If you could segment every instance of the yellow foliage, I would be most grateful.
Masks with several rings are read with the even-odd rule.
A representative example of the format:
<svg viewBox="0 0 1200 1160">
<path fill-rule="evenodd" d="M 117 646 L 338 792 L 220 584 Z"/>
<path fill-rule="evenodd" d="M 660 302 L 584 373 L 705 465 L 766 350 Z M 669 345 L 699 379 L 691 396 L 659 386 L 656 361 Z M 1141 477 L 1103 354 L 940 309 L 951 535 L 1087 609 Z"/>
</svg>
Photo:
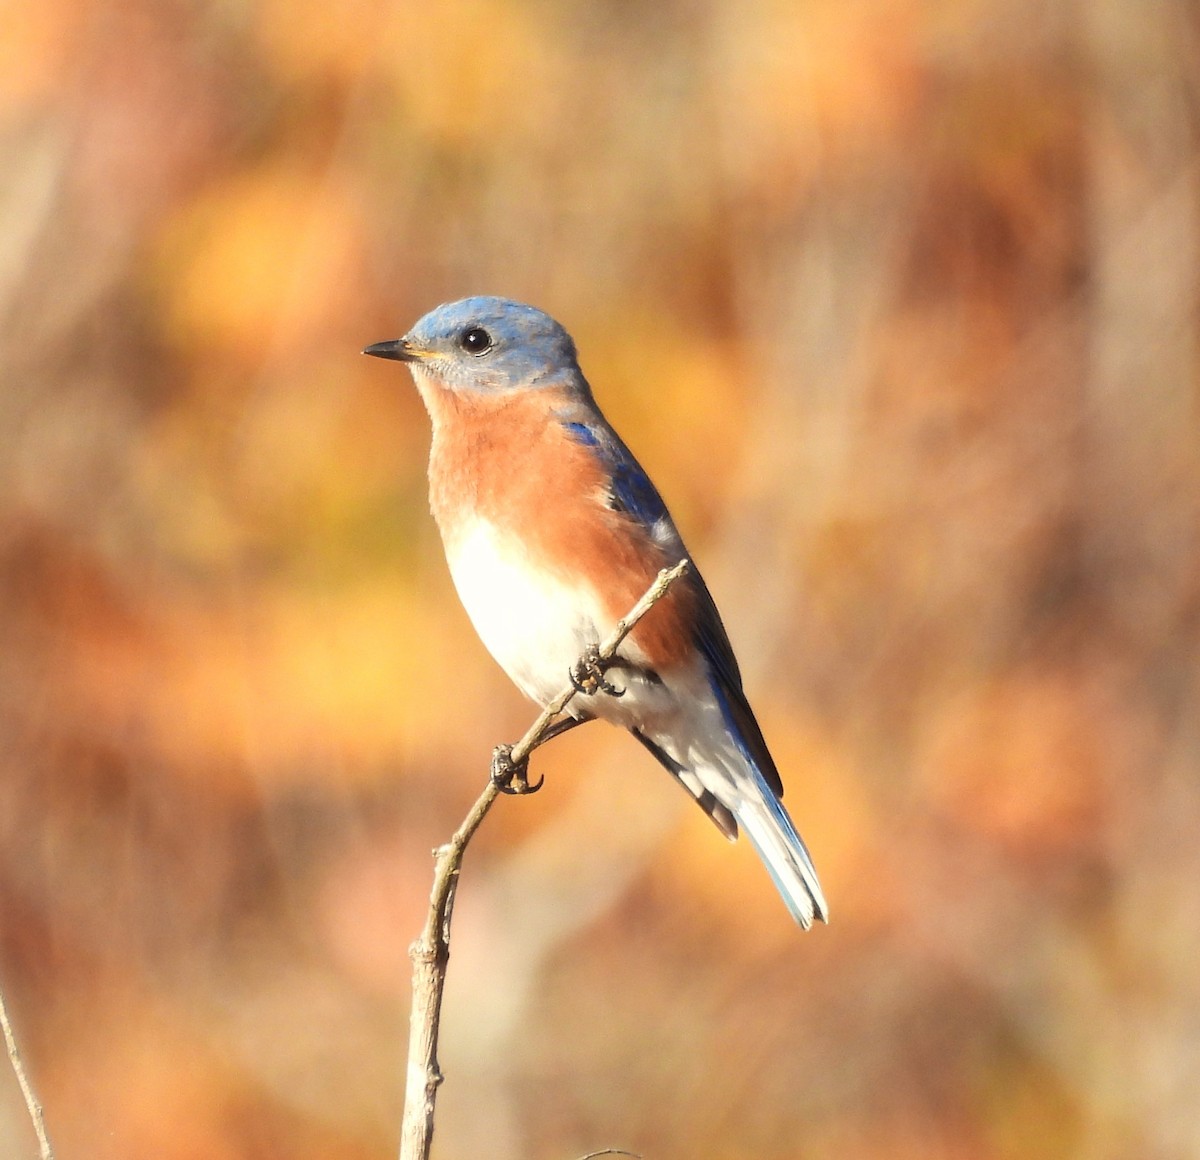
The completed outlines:
<svg viewBox="0 0 1200 1160">
<path fill-rule="evenodd" d="M 303 165 L 286 164 L 256 171 L 217 184 L 177 214 L 164 233 L 159 260 L 159 281 L 169 338 L 188 352 L 226 348 L 245 357 L 286 356 L 315 342 L 361 301 L 354 287 L 362 285 L 361 228 L 355 200 L 335 179 Z M 339 287 L 345 296 L 331 295 L 330 287 Z"/>
<path fill-rule="evenodd" d="M 60 83 L 68 49 L 71 13 L 68 7 L 51 4 L 23 3 L 19 0 L 6 0 L 0 7 L 0 108 L 18 110 L 23 104 L 47 98 Z"/>
</svg>

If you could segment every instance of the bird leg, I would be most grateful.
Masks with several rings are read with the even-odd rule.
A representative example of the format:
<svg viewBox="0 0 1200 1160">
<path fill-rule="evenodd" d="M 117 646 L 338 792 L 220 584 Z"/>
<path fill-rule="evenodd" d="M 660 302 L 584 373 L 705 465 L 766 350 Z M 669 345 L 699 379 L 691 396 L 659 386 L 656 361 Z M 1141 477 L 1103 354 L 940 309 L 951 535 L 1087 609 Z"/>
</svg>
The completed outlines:
<svg viewBox="0 0 1200 1160">
<path fill-rule="evenodd" d="M 493 752 L 490 773 L 491 780 L 502 793 L 513 795 L 525 795 L 537 792 L 542 787 L 544 776 L 535 783 L 530 782 L 528 776 L 528 757 L 519 762 L 514 762 L 512 758 L 513 745 L 504 744 L 496 746 Z"/>
<path fill-rule="evenodd" d="M 512 760 L 512 745 L 499 745 L 493 752 L 490 777 L 500 791 L 512 795 L 524 795 L 537 792 L 544 782 L 544 775 L 535 785 L 528 781 L 528 756 L 519 763 Z M 533 744 L 531 750 L 576 727 L 594 719 L 591 715 L 578 716 L 565 716 L 547 726 Z"/>
<path fill-rule="evenodd" d="M 592 644 L 587 646 L 580 658 L 570 669 L 569 678 L 572 685 L 578 692 L 591 696 L 600 691 L 614 697 L 623 696 L 625 691 L 614 686 L 605 679 L 605 674 L 609 668 L 621 663 L 616 658 L 602 659 L 597 645 Z"/>
</svg>

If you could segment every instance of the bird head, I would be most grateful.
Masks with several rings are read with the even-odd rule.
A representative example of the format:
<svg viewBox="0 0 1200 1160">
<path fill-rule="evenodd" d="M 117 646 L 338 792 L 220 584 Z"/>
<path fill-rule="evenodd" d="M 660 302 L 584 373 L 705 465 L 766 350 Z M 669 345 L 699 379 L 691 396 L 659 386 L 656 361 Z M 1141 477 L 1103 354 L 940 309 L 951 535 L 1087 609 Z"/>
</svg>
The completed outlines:
<svg viewBox="0 0 1200 1160">
<path fill-rule="evenodd" d="M 400 339 L 376 343 L 362 353 L 409 363 L 419 386 L 431 385 L 457 392 L 497 393 L 582 382 L 573 341 L 564 328 L 547 314 L 530 306 L 498 297 L 473 297 L 439 306 L 424 316 Z"/>
</svg>

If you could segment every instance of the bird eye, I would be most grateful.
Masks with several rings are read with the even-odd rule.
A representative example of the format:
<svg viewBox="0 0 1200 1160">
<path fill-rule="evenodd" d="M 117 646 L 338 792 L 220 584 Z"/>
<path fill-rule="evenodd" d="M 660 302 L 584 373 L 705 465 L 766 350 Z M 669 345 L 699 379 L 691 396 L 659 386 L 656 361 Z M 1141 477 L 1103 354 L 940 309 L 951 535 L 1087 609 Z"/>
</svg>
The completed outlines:
<svg viewBox="0 0 1200 1160">
<path fill-rule="evenodd" d="M 493 344 L 491 336 L 485 329 L 478 327 L 472 327 L 464 332 L 460 339 L 460 345 L 465 352 L 474 355 L 482 355 L 491 349 Z"/>
</svg>

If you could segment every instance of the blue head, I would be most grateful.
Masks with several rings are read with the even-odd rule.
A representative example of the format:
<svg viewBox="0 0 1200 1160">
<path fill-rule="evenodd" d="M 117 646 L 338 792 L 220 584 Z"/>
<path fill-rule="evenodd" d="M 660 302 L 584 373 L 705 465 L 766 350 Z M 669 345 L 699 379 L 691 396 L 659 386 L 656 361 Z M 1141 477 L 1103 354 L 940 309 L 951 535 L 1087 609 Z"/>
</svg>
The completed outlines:
<svg viewBox="0 0 1200 1160">
<path fill-rule="evenodd" d="M 408 362 L 419 380 L 429 378 L 449 390 L 495 393 L 553 385 L 582 385 L 574 344 L 564 327 L 534 307 L 497 297 L 472 297 L 436 307 L 417 322 L 403 338 L 370 346 L 363 353 Z"/>
</svg>

